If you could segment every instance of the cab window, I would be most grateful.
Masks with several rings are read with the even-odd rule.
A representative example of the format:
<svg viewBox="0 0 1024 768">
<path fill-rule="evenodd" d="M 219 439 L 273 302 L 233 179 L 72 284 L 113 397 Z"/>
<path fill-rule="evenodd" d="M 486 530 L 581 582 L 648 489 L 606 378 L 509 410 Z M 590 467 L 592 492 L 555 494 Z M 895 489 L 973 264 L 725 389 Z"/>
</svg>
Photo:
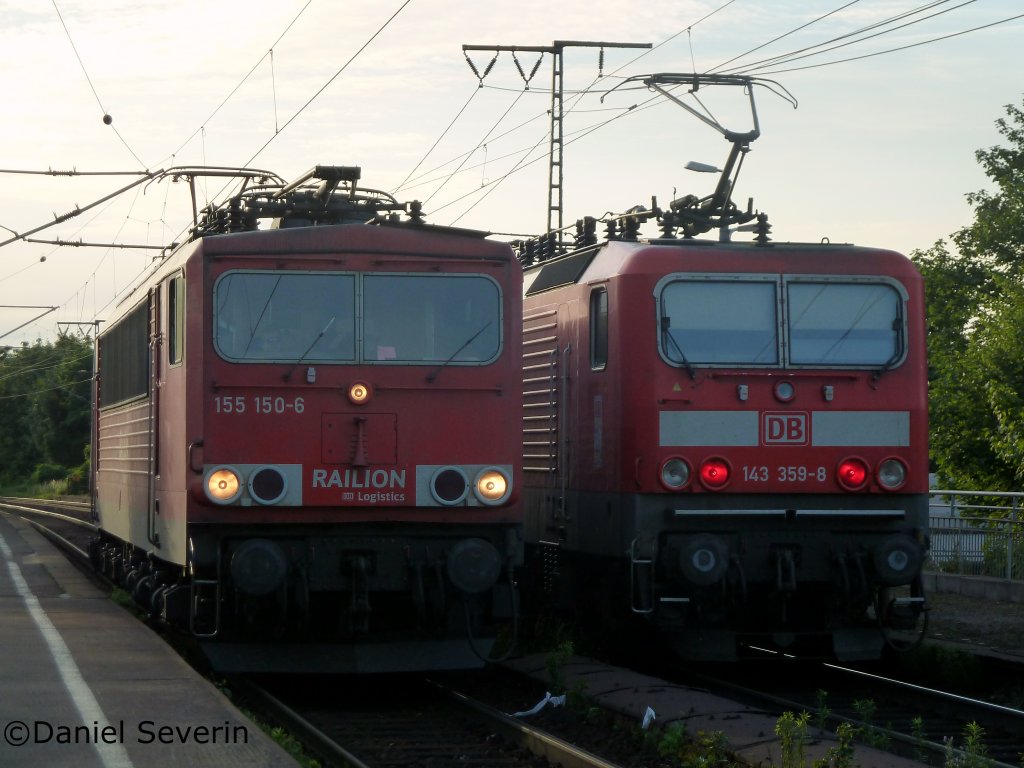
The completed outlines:
<svg viewBox="0 0 1024 768">
<path fill-rule="evenodd" d="M 608 297 L 606 288 L 595 288 L 590 294 L 590 357 L 592 370 L 605 370 L 608 360 Z"/>
<path fill-rule="evenodd" d="M 355 360 L 355 276 L 350 274 L 266 272 L 230 272 L 219 278 L 215 290 L 216 349 L 224 358 L 233 361 L 269 362 L 314 362 Z"/>
<path fill-rule="evenodd" d="M 388 361 L 415 363 L 474 363 L 488 362 L 497 357 L 500 346 L 501 312 L 499 287 L 491 279 L 480 276 L 455 276 L 373 274 L 363 276 L 363 326 L 362 359 L 367 362 Z"/>
<path fill-rule="evenodd" d="M 661 294 L 660 345 L 668 361 L 680 364 L 713 364 L 776 365 L 778 360 L 777 311 L 776 283 L 772 281 L 706 280 L 674 280 L 665 286 Z"/>
<path fill-rule="evenodd" d="M 788 286 L 790 362 L 795 365 L 855 365 L 874 366 L 885 365 L 899 358 L 902 351 L 901 297 L 893 287 L 887 284 L 849 284 L 830 282 L 790 282 Z"/>
<path fill-rule="evenodd" d="M 173 364 L 178 364 L 182 362 L 184 353 L 184 325 L 185 321 L 184 286 L 184 277 L 179 275 L 168 281 L 168 363 Z"/>
<path fill-rule="evenodd" d="M 215 346 L 221 357 L 234 362 L 326 363 L 487 364 L 499 357 L 502 319 L 500 287 L 493 279 L 480 275 L 234 271 L 221 275 L 215 286 Z"/>
</svg>

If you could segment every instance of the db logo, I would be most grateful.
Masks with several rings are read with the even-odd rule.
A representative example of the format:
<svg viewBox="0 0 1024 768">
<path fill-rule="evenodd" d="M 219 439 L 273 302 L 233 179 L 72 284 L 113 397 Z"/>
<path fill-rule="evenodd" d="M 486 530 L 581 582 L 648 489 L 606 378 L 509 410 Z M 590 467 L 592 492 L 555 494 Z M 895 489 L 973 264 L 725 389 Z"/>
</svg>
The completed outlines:
<svg viewBox="0 0 1024 768">
<path fill-rule="evenodd" d="M 807 418 L 807 413 L 801 412 L 772 413 L 768 412 L 763 414 L 762 429 L 762 444 L 767 445 L 774 444 L 805 445 L 809 444 L 809 434 Z"/>
</svg>

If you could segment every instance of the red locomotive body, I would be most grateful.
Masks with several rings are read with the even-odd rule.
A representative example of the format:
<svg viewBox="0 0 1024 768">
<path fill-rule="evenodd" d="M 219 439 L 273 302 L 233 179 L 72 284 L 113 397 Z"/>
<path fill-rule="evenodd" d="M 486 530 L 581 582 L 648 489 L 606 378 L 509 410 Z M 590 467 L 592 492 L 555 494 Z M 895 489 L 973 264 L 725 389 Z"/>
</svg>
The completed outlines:
<svg viewBox="0 0 1024 768">
<path fill-rule="evenodd" d="M 666 239 L 641 242 L 635 238 L 594 244 L 526 266 L 524 313 L 524 507 L 527 546 L 548 568 L 546 582 L 595 614 L 617 608 L 647 617 L 683 657 L 731 658 L 748 642 L 817 653 L 823 643 L 842 659 L 878 657 L 888 629 L 913 627 L 923 604 L 919 572 L 928 543 L 926 362 L 922 279 L 908 259 L 894 252 L 841 245 L 755 244 Z"/>
<path fill-rule="evenodd" d="M 300 186 L 262 189 L 232 201 L 250 214 L 250 224 L 225 234 L 210 226 L 166 259 L 126 301 L 98 339 L 94 478 L 95 510 L 104 534 L 94 553 L 102 569 L 123 581 L 143 606 L 198 637 L 214 666 L 222 670 L 390 671 L 478 666 L 493 643 L 500 620 L 513 618 L 515 600 L 512 570 L 521 561 L 520 466 L 519 454 L 521 269 L 509 247 L 472 234 L 379 215 L 399 207 L 378 194 L 360 196 L 357 169 L 318 168 L 309 177 L 351 184 L 344 193 L 312 194 Z M 278 216 L 278 228 L 257 231 L 253 221 L 264 215 Z"/>
</svg>

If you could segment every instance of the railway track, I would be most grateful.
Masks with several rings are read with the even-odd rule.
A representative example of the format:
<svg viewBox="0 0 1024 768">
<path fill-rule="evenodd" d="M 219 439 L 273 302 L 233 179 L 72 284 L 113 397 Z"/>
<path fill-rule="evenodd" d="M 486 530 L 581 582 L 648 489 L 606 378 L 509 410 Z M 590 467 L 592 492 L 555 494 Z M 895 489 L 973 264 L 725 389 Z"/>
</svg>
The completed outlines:
<svg viewBox="0 0 1024 768">
<path fill-rule="evenodd" d="M 353 768 L 396 768 L 400 766 L 473 766 L 477 768 L 535 768 L 554 765 L 566 768 L 618 768 L 618 764 L 606 760 L 553 735 L 526 724 L 438 682 L 406 678 L 346 678 L 343 689 L 303 688 L 293 679 L 264 687 L 250 680 L 239 681 L 244 699 L 273 720 L 286 723 L 290 731 L 328 766 L 349 766 Z"/>
<path fill-rule="evenodd" d="M 88 543 L 97 530 L 97 526 L 90 520 L 91 508 L 89 502 L 12 497 L 0 497 L 0 512 L 5 512 L 25 520 L 46 534 L 59 545 L 78 557 L 88 561 Z"/>
<path fill-rule="evenodd" d="M 302 690 L 294 680 L 264 691 L 247 688 L 246 696 L 254 699 L 269 718 L 295 732 L 329 765 L 376 766 L 413 765 L 537 766 L 551 764 L 569 766 L 615 765 L 505 716 L 496 710 L 436 685 L 409 686 L 406 680 L 371 678 L 372 683 L 346 681 L 333 689 L 327 677 L 312 693 Z M 862 742 L 938 765 L 954 750 L 969 747 L 968 724 L 976 724 L 974 733 L 993 766 L 1020 766 L 1024 750 L 1024 678 L 1018 665 L 985 670 L 986 677 L 1000 682 L 1009 696 L 1001 705 L 958 691 L 943 691 L 933 686 L 931 672 L 914 684 L 898 680 L 874 667 L 857 669 L 774 658 L 755 665 L 737 665 L 712 678 L 687 671 L 667 675 L 682 683 L 696 684 L 774 712 L 809 713 L 809 737 L 819 728 L 832 734 L 843 721 L 852 725 Z M 23 499 L 0 498 L 0 510 L 20 517 L 58 537 L 76 556 L 85 557 L 86 542 L 94 531 L 87 504 Z M 563 732 L 579 744 L 599 744 L 607 723 L 588 728 L 576 722 Z M 507 696 L 480 696 L 507 709 Z M 629 764 L 612 749 L 603 754 Z M 998 663 L 988 659 L 974 662 L 989 665 Z M 652 674 L 666 676 L 664 670 L 651 670 Z"/>
<path fill-rule="evenodd" d="M 285 727 L 327 766 L 379 767 L 400 765 L 471 766 L 482 768 L 521 768 L 556 765 L 572 768 L 617 768 L 616 764 L 589 753 L 565 741 L 520 722 L 439 683 L 410 683 L 407 678 L 386 682 L 373 677 L 371 687 L 356 691 L 365 681 L 346 681 L 340 704 L 332 691 L 318 687 L 315 699 L 297 692 L 295 680 L 283 684 L 287 694 L 281 697 L 249 681 L 234 681 L 242 693 L 243 703 L 261 712 L 269 722 Z M 87 544 L 97 527 L 89 521 L 89 504 L 35 499 L 2 497 L 0 511 L 26 520 L 64 548 L 73 558 L 88 561 Z M 381 685 L 390 687 L 383 694 Z"/>
<path fill-rule="evenodd" d="M 836 731 L 840 723 L 849 723 L 859 742 L 930 764 L 941 764 L 951 755 L 966 759 L 980 756 L 976 750 L 983 750 L 986 766 L 1016 768 L 1024 761 L 1024 711 L 1019 704 L 1001 704 L 888 676 L 880 667 L 877 671 L 825 663 L 773 661 L 754 670 L 746 665 L 715 677 L 685 673 L 686 677 L 750 703 L 778 712 L 808 713 L 808 733 Z M 1003 667 L 1003 675 L 1023 681 L 1021 667 Z M 736 680 L 745 673 L 745 681 Z"/>
</svg>

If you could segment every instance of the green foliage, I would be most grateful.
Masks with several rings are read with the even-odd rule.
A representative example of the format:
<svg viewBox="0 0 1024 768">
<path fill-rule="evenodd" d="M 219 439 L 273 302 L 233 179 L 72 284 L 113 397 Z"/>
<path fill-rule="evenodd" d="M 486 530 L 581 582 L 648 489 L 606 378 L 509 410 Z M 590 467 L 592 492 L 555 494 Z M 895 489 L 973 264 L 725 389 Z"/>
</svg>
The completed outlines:
<svg viewBox="0 0 1024 768">
<path fill-rule="evenodd" d="M 776 721 L 775 733 L 779 740 L 781 752 L 782 768 L 803 768 L 805 764 L 805 746 L 807 742 L 807 729 L 810 716 L 809 712 L 802 712 L 798 717 L 791 712 L 786 712 Z"/>
<path fill-rule="evenodd" d="M 889 736 L 874 726 L 872 721 L 877 710 L 877 706 L 873 699 L 860 699 L 853 702 L 853 708 L 862 721 L 862 725 L 857 731 L 857 735 L 861 741 L 875 748 L 883 750 L 887 749 L 889 744 Z"/>
<path fill-rule="evenodd" d="M 55 341 L 0 350 L 0 485 L 9 486 L 30 482 L 64 481 L 73 470 L 79 471 L 72 484 L 77 489 L 88 488 L 88 465 L 82 465 L 82 457 L 90 438 L 93 353 L 91 340 L 80 335 L 62 334 Z"/>
<path fill-rule="evenodd" d="M 271 727 L 258 723 L 263 730 L 289 754 L 303 768 L 320 768 L 321 764 L 318 760 L 309 755 L 300 741 L 283 728 L 278 726 Z"/>
<path fill-rule="evenodd" d="M 546 659 L 546 668 L 553 694 L 559 695 L 566 692 L 567 685 L 564 674 L 565 666 L 574 653 L 574 646 L 572 640 L 565 640 L 549 653 Z"/>
<path fill-rule="evenodd" d="M 964 727 L 963 736 L 963 742 L 958 751 L 952 738 L 945 739 L 945 768 L 986 768 L 994 763 L 986 757 L 988 749 L 984 741 L 985 730 L 975 722 L 971 722 Z"/>
<path fill-rule="evenodd" d="M 576 681 L 572 688 L 567 693 L 568 705 L 578 712 L 588 713 L 593 709 L 591 697 L 588 692 L 588 681 L 580 679 Z"/>
<path fill-rule="evenodd" d="M 922 716 L 917 716 L 912 719 L 912 733 L 914 740 L 914 745 L 913 758 L 918 762 L 924 763 L 928 761 L 928 754 L 925 748 L 926 739 L 927 735 L 924 726 L 924 722 Z"/>
<path fill-rule="evenodd" d="M 730 754 L 728 739 L 722 731 L 699 731 L 694 745 L 690 753 L 690 758 L 682 763 L 683 768 L 710 768 L 714 766 L 722 767 L 735 765 Z"/>
<path fill-rule="evenodd" d="M 838 744 L 828 749 L 825 756 L 814 762 L 814 768 L 849 768 L 853 765 L 855 729 L 851 724 L 846 722 L 839 724 L 836 732 Z"/>
<path fill-rule="evenodd" d="M 67 474 L 67 468 L 61 465 L 52 463 L 44 463 L 36 466 L 31 476 L 32 483 L 44 483 L 55 480 L 63 479 Z"/>
<path fill-rule="evenodd" d="M 952 253 L 942 241 L 926 251 L 916 251 L 912 257 L 925 278 L 928 325 L 930 420 L 931 451 L 942 486 L 965 489 L 1017 490 L 1024 479 L 1024 110 L 1008 104 L 1005 117 L 995 123 L 1007 144 L 977 151 L 976 158 L 995 188 L 966 195 L 974 210 L 974 223 L 950 235 L 957 252 Z"/>
<path fill-rule="evenodd" d="M 672 723 L 657 735 L 657 752 L 661 757 L 682 759 L 689 743 L 686 733 L 685 725 L 678 723 Z"/>
<path fill-rule="evenodd" d="M 816 698 L 817 706 L 815 722 L 817 727 L 822 730 L 826 728 L 831 711 L 827 704 L 827 692 L 819 688 L 816 693 Z"/>
<path fill-rule="evenodd" d="M 676 722 L 659 731 L 648 732 L 648 746 L 656 750 L 659 756 L 682 768 L 723 768 L 736 765 L 730 752 L 728 739 L 722 731 L 699 731 L 692 740 L 688 735 L 685 725 Z"/>
</svg>

